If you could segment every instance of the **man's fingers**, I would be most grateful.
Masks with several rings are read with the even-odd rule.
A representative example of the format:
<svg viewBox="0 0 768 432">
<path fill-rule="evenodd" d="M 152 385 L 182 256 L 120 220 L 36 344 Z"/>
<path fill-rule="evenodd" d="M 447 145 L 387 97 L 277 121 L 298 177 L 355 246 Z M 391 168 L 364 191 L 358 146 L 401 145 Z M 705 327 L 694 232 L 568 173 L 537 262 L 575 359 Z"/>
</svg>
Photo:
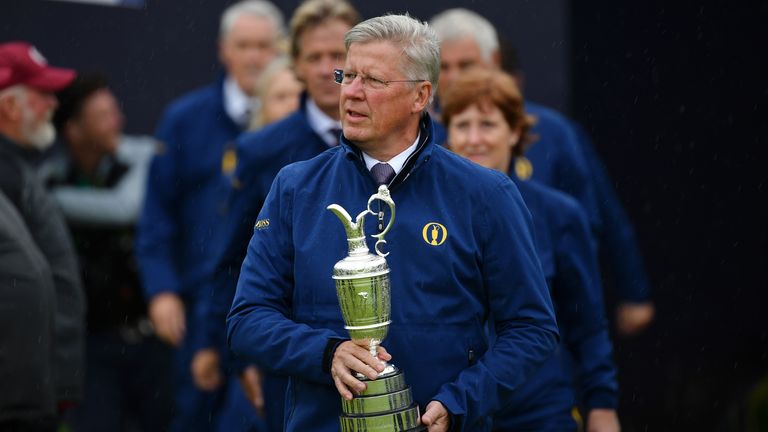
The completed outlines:
<svg viewBox="0 0 768 432">
<path fill-rule="evenodd" d="M 422 424 L 429 426 L 433 424 L 434 422 L 433 414 L 431 412 L 427 411 L 421 417 Z"/>
<path fill-rule="evenodd" d="M 378 358 L 384 361 L 389 361 L 393 358 L 392 357 L 383 346 L 379 345 L 378 348 L 377 354 Z"/>
<path fill-rule="evenodd" d="M 338 370 L 336 375 L 341 381 L 349 390 L 358 394 L 362 393 L 366 388 L 366 384 L 362 382 L 358 379 L 349 371 L 345 372 L 341 371 L 340 373 Z"/>
<path fill-rule="evenodd" d="M 184 304 L 177 294 L 169 293 L 162 293 L 155 296 L 151 301 L 149 307 L 149 314 L 157 335 L 162 340 L 172 345 L 179 345 L 185 336 L 185 325 Z"/>
<path fill-rule="evenodd" d="M 351 400 L 353 397 L 352 393 L 351 393 L 347 387 L 341 380 L 338 376 L 334 374 L 333 377 L 334 382 L 337 389 L 337 390 L 342 397 L 347 400 Z"/>
<path fill-rule="evenodd" d="M 171 331 L 176 345 L 180 344 L 184 338 L 185 332 L 185 318 L 183 309 L 177 308 L 179 307 L 174 307 L 170 312 L 169 323 L 171 327 Z"/>
<path fill-rule="evenodd" d="M 258 370 L 255 366 L 249 366 L 243 371 L 243 375 L 241 381 L 252 404 L 260 415 L 263 415 L 264 403 L 262 385 L 260 372 Z"/>
<path fill-rule="evenodd" d="M 204 391 L 212 391 L 218 388 L 222 383 L 223 378 L 219 368 L 219 357 L 217 351 L 210 349 L 204 349 L 197 352 L 192 359 L 191 371 L 195 385 L 200 389 Z"/>
<path fill-rule="evenodd" d="M 450 418 L 446 409 L 439 401 L 432 401 L 427 406 L 424 413 L 421 417 L 421 422 L 428 427 L 428 432 L 442 432 L 447 431 L 450 425 Z"/>
<path fill-rule="evenodd" d="M 341 361 L 347 368 L 360 373 L 372 380 L 378 378 L 378 372 L 383 371 L 384 367 L 380 360 L 371 356 L 369 351 L 350 341 L 341 344 L 337 349 L 334 355 L 334 361 Z"/>
</svg>

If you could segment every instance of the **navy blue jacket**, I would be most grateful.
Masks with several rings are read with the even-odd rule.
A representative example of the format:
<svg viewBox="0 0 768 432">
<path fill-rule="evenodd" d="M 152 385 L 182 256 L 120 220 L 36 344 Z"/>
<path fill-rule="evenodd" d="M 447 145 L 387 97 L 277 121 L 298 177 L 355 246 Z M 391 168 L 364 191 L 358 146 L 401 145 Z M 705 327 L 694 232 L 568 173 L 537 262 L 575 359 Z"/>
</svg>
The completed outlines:
<svg viewBox="0 0 768 432">
<path fill-rule="evenodd" d="M 526 111 L 538 119 L 531 132 L 539 138 L 527 151 L 526 155 L 532 166 L 532 179 L 566 193 L 577 199 L 587 214 L 598 243 L 599 252 L 606 260 L 616 281 L 620 299 L 627 301 L 646 301 L 649 296 L 649 286 L 631 224 L 623 211 L 609 178 L 585 132 L 556 111 L 526 100 Z M 510 175 L 520 177 L 517 172 L 511 171 Z"/>
<path fill-rule="evenodd" d="M 572 123 L 580 149 L 586 160 L 589 167 L 597 198 L 597 204 L 602 224 L 598 235 L 601 257 L 614 281 L 620 299 L 624 301 L 641 302 L 650 300 L 650 286 L 641 255 L 636 240 L 633 227 L 622 207 L 621 203 L 616 194 L 613 184 L 586 131 L 578 124 Z"/>
<path fill-rule="evenodd" d="M 204 345 L 214 347 L 224 346 L 226 330 L 225 320 L 233 299 L 240 267 L 245 257 L 249 240 L 256 220 L 274 179 L 283 167 L 294 162 L 311 159 L 329 148 L 327 144 L 310 126 L 306 111 L 306 96 L 303 96 L 299 110 L 282 120 L 269 125 L 258 131 L 242 134 L 236 143 L 237 163 L 227 203 L 227 215 L 221 231 L 216 241 L 212 273 L 214 278 L 204 292 L 209 296 L 205 311 L 206 331 Z"/>
<path fill-rule="evenodd" d="M 221 231 L 214 246 L 215 251 L 210 283 L 202 289 L 207 298 L 200 306 L 199 311 L 203 316 L 200 321 L 202 328 L 200 346 L 215 348 L 227 357 L 225 320 L 232 304 L 240 268 L 246 254 L 248 244 L 255 222 L 274 179 L 281 168 L 293 162 L 310 159 L 328 149 L 328 145 L 310 126 L 306 111 L 306 95 L 303 95 L 299 109 L 284 119 L 269 125 L 258 131 L 242 134 L 236 144 L 237 164 L 227 202 L 227 214 Z M 284 378 L 267 373 L 262 382 L 265 393 L 265 411 L 270 431 L 283 431 L 283 408 L 286 382 Z M 228 363 L 237 369 L 243 366 L 240 362 Z"/>
<path fill-rule="evenodd" d="M 392 324 L 384 344 L 402 370 L 422 408 L 431 400 L 440 400 L 453 415 L 460 431 L 490 431 L 488 419 L 542 362 L 554 352 L 558 337 L 551 301 L 534 248 L 530 216 L 513 182 L 505 175 L 482 168 L 432 143 L 431 122 L 425 115 L 421 146 L 390 185 L 398 214 L 388 240 L 392 287 Z M 331 273 L 334 263 L 348 254 L 343 226 L 325 207 L 334 202 L 357 214 L 377 187 L 358 150 L 345 140 L 342 146 L 326 151 L 314 159 L 289 165 L 278 174 L 261 212 L 242 267 L 234 302 L 228 320 L 228 340 L 233 351 L 277 372 L 291 375 L 286 398 L 286 431 L 337 431 L 341 400 L 322 361 L 329 341 L 346 336 Z M 445 227 L 439 246 L 423 240 L 425 228 L 437 223 Z M 496 343 L 489 346 L 484 327 L 490 314 L 495 317 Z"/>
<path fill-rule="evenodd" d="M 617 389 L 616 370 L 612 358 L 612 350 L 605 318 L 599 271 L 587 217 L 577 202 L 567 195 L 533 181 L 525 182 L 517 180 L 516 184 L 531 213 L 534 224 L 537 250 L 556 310 L 562 342 L 557 354 L 551 358 L 516 392 L 508 408 L 494 417 L 494 428 L 502 430 L 575 430 L 576 426 L 571 415 L 571 409 L 579 400 L 587 411 L 593 408 L 615 408 L 617 403 Z M 578 395 L 574 393 L 573 374 L 576 378 Z"/>
<path fill-rule="evenodd" d="M 137 228 L 136 255 L 144 288 L 149 298 L 162 291 L 174 292 L 189 300 L 197 297 L 212 252 L 211 245 L 217 227 L 221 225 L 229 179 L 225 172 L 233 169 L 234 141 L 241 131 L 224 110 L 222 84 L 220 80 L 215 83 L 187 94 L 169 106 L 159 124 L 156 135 L 163 144 L 163 149 L 154 159 L 150 169 L 144 206 Z M 230 154 L 225 157 L 226 149 Z"/>
<path fill-rule="evenodd" d="M 526 101 L 525 106 L 526 112 L 536 117 L 536 122 L 530 131 L 537 139 L 526 152 L 525 156 L 530 162 L 533 168 L 531 178 L 553 188 L 561 191 L 575 198 L 587 213 L 592 228 L 597 231 L 602 223 L 597 207 L 595 192 L 591 179 L 588 165 L 577 144 L 575 132 L 568 124 L 566 119 L 554 110 L 531 102 Z M 510 172 L 520 178 L 519 172 Z"/>
</svg>

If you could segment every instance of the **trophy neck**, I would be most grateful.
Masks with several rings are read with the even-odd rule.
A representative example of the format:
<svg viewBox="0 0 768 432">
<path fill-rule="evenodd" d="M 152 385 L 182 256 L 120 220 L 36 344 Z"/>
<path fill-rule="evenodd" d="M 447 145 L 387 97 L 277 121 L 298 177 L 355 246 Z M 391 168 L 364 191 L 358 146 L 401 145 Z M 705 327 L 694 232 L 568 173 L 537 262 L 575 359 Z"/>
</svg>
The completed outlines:
<svg viewBox="0 0 768 432">
<path fill-rule="evenodd" d="M 370 253 L 366 242 L 364 234 L 363 236 L 359 237 L 348 238 L 348 255 L 351 257 L 355 257 L 366 256 Z"/>
</svg>

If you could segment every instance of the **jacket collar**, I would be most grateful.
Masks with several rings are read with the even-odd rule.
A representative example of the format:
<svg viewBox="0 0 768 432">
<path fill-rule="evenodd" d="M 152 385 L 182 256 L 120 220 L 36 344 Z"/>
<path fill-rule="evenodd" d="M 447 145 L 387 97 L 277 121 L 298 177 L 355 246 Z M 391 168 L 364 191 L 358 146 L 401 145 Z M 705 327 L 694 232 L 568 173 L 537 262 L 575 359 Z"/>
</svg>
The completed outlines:
<svg viewBox="0 0 768 432">
<path fill-rule="evenodd" d="M 434 127 L 433 122 L 428 113 L 423 113 L 420 123 L 420 141 L 415 151 L 409 156 L 404 165 L 402 170 L 394 177 L 389 186 L 390 191 L 396 189 L 410 174 L 413 169 L 428 161 L 434 148 Z M 348 140 L 342 134 L 341 141 L 341 145 L 345 158 L 355 162 L 360 170 L 371 176 L 365 165 L 361 151 L 355 144 Z"/>
<path fill-rule="evenodd" d="M 420 155 L 419 160 L 431 153 L 434 142 L 434 127 L 433 122 L 429 114 L 425 113 L 422 117 L 420 123 L 420 141 L 418 146 L 413 155 Z M 342 134 L 341 141 L 341 146 L 347 158 L 358 160 L 362 162 L 363 159 L 362 152 L 355 144 L 350 141 Z"/>
<path fill-rule="evenodd" d="M 40 161 L 42 154 L 38 149 L 24 147 L 0 133 L 0 150 L 10 153 L 30 164 L 35 165 Z"/>
</svg>

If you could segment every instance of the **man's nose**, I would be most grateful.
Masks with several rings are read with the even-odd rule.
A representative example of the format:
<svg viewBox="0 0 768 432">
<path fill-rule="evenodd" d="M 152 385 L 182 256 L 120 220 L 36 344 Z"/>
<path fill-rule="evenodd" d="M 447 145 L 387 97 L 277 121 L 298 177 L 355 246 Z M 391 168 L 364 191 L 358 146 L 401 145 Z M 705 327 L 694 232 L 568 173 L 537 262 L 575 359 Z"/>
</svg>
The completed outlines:
<svg viewBox="0 0 768 432">
<path fill-rule="evenodd" d="M 342 85 L 342 89 L 343 95 L 348 98 L 353 98 L 362 99 L 365 95 L 363 85 L 363 81 L 362 76 L 358 75 L 351 83 Z"/>
</svg>

